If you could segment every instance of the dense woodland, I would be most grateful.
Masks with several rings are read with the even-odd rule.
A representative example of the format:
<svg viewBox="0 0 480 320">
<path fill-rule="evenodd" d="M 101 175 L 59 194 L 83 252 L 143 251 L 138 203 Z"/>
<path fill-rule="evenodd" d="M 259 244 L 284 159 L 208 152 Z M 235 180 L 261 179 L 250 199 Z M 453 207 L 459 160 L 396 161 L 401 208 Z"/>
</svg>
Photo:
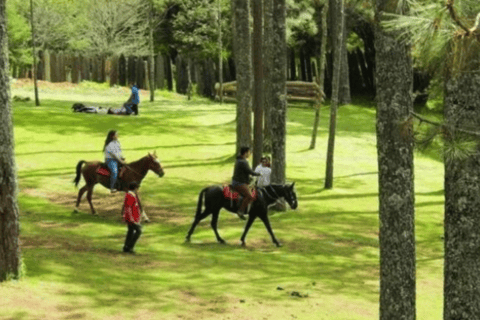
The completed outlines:
<svg viewBox="0 0 480 320">
<path fill-rule="evenodd" d="M 155 87 L 186 93 L 190 77 L 199 95 L 214 97 L 214 84 L 220 80 L 219 67 L 219 55 L 222 61 L 222 80 L 226 83 L 237 79 L 233 53 L 232 20 L 232 2 L 227 0 L 125 0 L 73 1 L 33 0 L 34 25 L 36 30 L 35 41 L 38 52 L 38 79 L 55 82 L 70 81 L 75 83 L 84 80 L 124 85 L 130 80 L 135 80 L 142 89 L 149 89 L 149 64 L 154 60 L 153 75 Z M 332 19 L 332 14 L 321 16 L 324 9 L 335 10 L 335 1 L 327 8 L 322 0 L 307 1 L 287 0 L 287 80 L 314 81 L 319 73 L 322 41 L 322 19 L 328 19 L 327 63 L 324 73 L 324 90 L 330 96 L 333 71 L 333 47 L 331 39 L 336 32 Z M 375 97 L 374 71 L 375 67 L 374 22 L 373 6 L 369 1 L 350 0 L 345 3 L 345 32 L 342 65 L 341 103 L 350 102 L 350 95 Z M 19 77 L 32 77 L 32 42 L 30 22 L 31 15 L 28 1 L 12 0 L 7 2 L 9 45 L 12 76 Z M 414 90 L 424 94 L 430 79 L 427 72 L 419 70 L 415 72 Z"/>
</svg>

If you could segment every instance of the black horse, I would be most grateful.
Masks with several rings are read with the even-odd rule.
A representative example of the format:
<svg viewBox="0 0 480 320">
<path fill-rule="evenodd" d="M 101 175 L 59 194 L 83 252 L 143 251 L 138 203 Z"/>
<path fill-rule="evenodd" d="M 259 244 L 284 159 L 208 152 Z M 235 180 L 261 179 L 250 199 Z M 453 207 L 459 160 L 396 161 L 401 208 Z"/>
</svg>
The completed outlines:
<svg viewBox="0 0 480 320">
<path fill-rule="evenodd" d="M 286 200 L 292 209 L 296 209 L 298 205 L 293 183 L 292 185 L 271 185 L 257 189 L 257 198 L 251 205 L 248 215 L 248 219 L 241 240 L 242 246 L 245 246 L 245 238 L 249 229 L 254 221 L 258 217 L 261 219 L 272 238 L 272 240 L 277 247 L 281 246 L 275 237 L 271 228 L 267 213 L 269 205 L 274 204 L 278 199 L 283 198 Z M 188 243 L 195 228 L 200 221 L 212 214 L 211 224 L 218 242 L 225 243 L 218 233 L 217 228 L 217 224 L 220 210 L 224 208 L 229 211 L 235 213 L 238 209 L 239 203 L 225 198 L 223 192 L 223 188 L 219 186 L 209 186 L 201 191 L 199 197 L 196 214 L 192 225 L 186 237 Z M 205 197 L 205 210 L 201 213 L 203 197 Z"/>
</svg>

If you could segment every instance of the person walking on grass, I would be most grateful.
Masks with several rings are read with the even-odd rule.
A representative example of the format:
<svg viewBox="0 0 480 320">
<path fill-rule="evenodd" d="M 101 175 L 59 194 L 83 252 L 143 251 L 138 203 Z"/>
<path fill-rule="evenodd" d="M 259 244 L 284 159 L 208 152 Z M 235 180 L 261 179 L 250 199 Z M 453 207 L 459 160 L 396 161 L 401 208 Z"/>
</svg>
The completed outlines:
<svg viewBox="0 0 480 320">
<path fill-rule="evenodd" d="M 238 192 L 244 197 L 236 214 L 243 220 L 245 220 L 245 210 L 248 206 L 254 199 L 248 186 L 249 184 L 249 176 L 260 176 L 260 174 L 253 171 L 252 170 L 247 160 L 250 156 L 251 152 L 249 147 L 242 147 L 240 151 L 240 155 L 237 157 L 234 169 L 234 173 L 232 179 L 232 185 L 234 190 Z"/>
<path fill-rule="evenodd" d="M 271 184 L 270 180 L 271 170 L 268 165 L 269 165 L 269 159 L 271 159 L 267 156 L 261 158 L 261 163 L 256 167 L 255 172 L 260 174 L 261 176 L 258 177 L 257 183 L 257 187 L 262 188 L 260 187 L 265 187 Z"/>
<path fill-rule="evenodd" d="M 107 135 L 103 150 L 105 153 L 105 161 L 107 165 L 110 170 L 110 187 L 111 193 L 116 193 L 115 185 L 118 175 L 119 168 L 119 164 L 125 165 L 125 159 L 122 154 L 121 146 L 118 140 L 118 134 L 116 130 L 110 130 Z"/>
<path fill-rule="evenodd" d="M 130 191 L 126 192 L 123 209 L 123 219 L 127 224 L 128 230 L 126 236 L 125 243 L 123 248 L 123 252 L 128 253 L 135 253 L 133 249 L 136 243 L 142 232 L 140 221 L 141 221 L 141 215 L 137 193 L 139 186 L 137 182 L 130 182 L 128 190 Z"/>
<path fill-rule="evenodd" d="M 128 100 L 124 104 L 127 114 L 129 114 L 133 113 L 138 116 L 138 106 L 140 102 L 139 90 L 134 82 L 130 82 L 129 85 L 131 88 L 131 92 L 132 92 Z"/>
</svg>

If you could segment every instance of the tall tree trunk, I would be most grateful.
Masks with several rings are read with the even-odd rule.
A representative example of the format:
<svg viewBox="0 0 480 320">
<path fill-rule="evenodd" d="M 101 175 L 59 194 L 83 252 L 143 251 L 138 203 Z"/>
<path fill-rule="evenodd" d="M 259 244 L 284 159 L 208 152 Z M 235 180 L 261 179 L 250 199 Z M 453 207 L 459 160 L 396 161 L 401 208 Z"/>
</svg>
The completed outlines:
<svg viewBox="0 0 480 320">
<path fill-rule="evenodd" d="M 118 65 L 119 85 L 122 86 L 126 86 L 127 84 L 128 73 L 127 70 L 127 60 L 123 54 L 119 57 Z"/>
<path fill-rule="evenodd" d="M 263 73 L 263 58 L 262 54 L 263 40 L 263 9 L 262 0 L 253 0 L 253 10 L 254 14 L 253 19 L 253 45 L 254 43 L 253 52 L 254 82 L 254 137 L 253 160 L 253 167 L 256 167 L 260 162 L 263 150 Z"/>
<path fill-rule="evenodd" d="M 222 20 L 221 13 L 221 1 L 217 0 L 218 4 L 218 17 L 217 15 L 218 21 L 218 46 L 219 54 L 218 52 L 219 74 L 219 82 L 220 88 L 219 86 L 220 98 L 220 103 L 223 103 L 223 96 L 222 92 L 223 82 L 223 66 L 222 49 L 223 51 L 222 44 L 222 37 L 221 18 Z"/>
<path fill-rule="evenodd" d="M 35 35 L 34 19 L 33 8 L 33 2 L 34 1 L 30 0 L 31 21 L 32 39 L 32 46 L 33 66 L 33 78 L 34 84 L 35 104 L 36 106 L 40 106 L 40 102 L 38 93 L 37 76 L 37 58 L 36 54 Z"/>
<path fill-rule="evenodd" d="M 168 91 L 173 91 L 173 77 L 172 58 L 170 54 L 169 53 L 166 57 L 165 63 L 166 69 L 167 87 Z"/>
<path fill-rule="evenodd" d="M 272 153 L 272 143 L 271 120 L 271 112 L 273 100 L 272 82 L 273 52 L 273 0 L 264 0 L 264 48 L 263 52 L 264 70 L 264 132 L 263 150 L 267 153 Z"/>
<path fill-rule="evenodd" d="M 155 69 L 156 67 L 156 72 L 155 76 L 156 80 L 155 79 L 156 84 L 156 88 L 162 90 L 165 88 L 165 69 L 164 58 L 160 53 L 156 58 Z"/>
<path fill-rule="evenodd" d="M 480 314 L 480 262 L 478 257 L 480 245 L 480 217 L 479 213 L 480 201 L 480 173 L 478 166 L 480 159 L 480 146 L 477 141 L 474 153 L 461 159 L 453 158 L 451 154 L 445 152 L 445 244 L 444 281 L 444 320 L 465 319 L 477 319 Z M 448 71 L 446 77 L 444 107 L 444 118 L 446 123 L 451 129 L 445 135 L 452 140 L 460 140 L 464 137 L 452 127 L 480 128 L 480 44 L 473 35 L 462 39 L 455 39 L 449 53 L 451 57 L 458 57 L 459 53 L 451 50 L 455 48 L 469 58 L 464 60 L 466 66 L 454 66 L 459 71 Z M 447 65 L 453 65 L 453 61 L 448 61 Z"/>
<path fill-rule="evenodd" d="M 0 0 L 0 282 L 13 278 L 18 278 L 20 274 L 21 259 L 20 255 L 19 234 L 19 211 L 17 203 L 17 186 L 16 169 L 14 153 L 14 137 L 10 99 L 9 69 L 8 56 L 8 47 L 5 0 Z"/>
<path fill-rule="evenodd" d="M 252 43 L 250 33 L 250 0 L 232 0 L 232 4 L 234 20 L 234 55 L 236 64 L 237 84 L 237 130 L 236 153 L 238 153 L 241 147 L 245 146 L 252 147 L 251 128 L 252 96 L 253 75 L 252 64 L 252 52 L 251 47 Z"/>
<path fill-rule="evenodd" d="M 299 51 L 300 67 L 300 71 L 301 81 L 307 81 L 307 75 L 306 64 L 305 55 L 305 51 L 304 47 L 300 47 Z"/>
<path fill-rule="evenodd" d="M 288 78 L 292 81 L 296 81 L 297 80 L 296 73 L 296 68 L 295 53 L 295 49 L 293 48 L 291 48 L 288 50 L 289 54 L 290 72 L 290 78 Z"/>
<path fill-rule="evenodd" d="M 344 20 L 343 27 L 343 37 L 342 54 L 341 77 L 341 82 L 339 102 L 340 105 L 343 105 L 351 103 L 351 91 L 350 86 L 349 65 L 348 60 L 347 39 L 350 31 L 346 27 L 346 23 Z"/>
<path fill-rule="evenodd" d="M 326 1 L 322 10 L 322 14 L 316 16 L 320 17 L 321 21 L 317 21 L 317 25 L 321 27 L 320 42 L 321 44 L 320 51 L 317 55 L 317 66 L 318 70 L 316 79 L 321 91 L 323 92 L 325 76 L 325 72 L 327 41 L 327 23 L 328 5 L 328 1 Z M 311 143 L 309 149 L 315 149 L 318 126 L 320 118 L 321 101 L 315 105 L 315 115 Z"/>
<path fill-rule="evenodd" d="M 154 38 L 153 34 L 154 32 L 153 20 L 153 16 L 154 10 L 152 1 L 149 1 L 150 6 L 149 19 L 149 57 L 148 61 L 149 69 L 149 82 L 150 100 L 152 103 L 155 99 L 155 88 L 156 90 L 155 81 L 155 61 L 154 42 Z"/>
<path fill-rule="evenodd" d="M 416 293 L 415 280 L 415 262 L 414 201 L 414 188 L 413 177 L 414 173 L 413 156 L 413 123 L 408 120 L 413 107 L 413 71 L 409 48 L 404 44 L 397 41 L 398 37 L 397 33 L 387 33 L 377 25 L 375 32 L 377 98 L 377 145 L 379 176 L 380 264 L 380 319 L 384 320 L 399 319 L 412 320 L 416 318 L 415 297 Z M 394 13 L 397 8 L 399 0 L 378 0 L 376 6 L 376 15 L 381 21 L 385 13 Z"/>
<path fill-rule="evenodd" d="M 190 100 L 192 95 L 192 77 L 191 73 L 192 65 L 192 60 L 189 56 L 187 59 L 187 82 L 188 80 L 187 89 L 187 94 L 188 100 Z"/>
<path fill-rule="evenodd" d="M 329 133 L 327 154 L 326 169 L 325 188 L 330 190 L 333 186 L 334 153 L 337 110 L 339 103 L 339 98 L 340 82 L 343 45 L 343 33 L 344 29 L 342 27 L 344 24 L 344 0 L 336 0 L 335 11 L 332 13 L 336 16 L 331 20 L 336 22 L 336 30 L 340 30 L 334 42 L 336 46 L 334 49 L 333 69 L 332 90 L 332 94 L 330 112 L 330 118 Z"/>
<path fill-rule="evenodd" d="M 329 36 L 333 55 L 336 56 L 336 52 L 337 48 L 342 51 L 341 62 L 341 70 L 339 96 L 339 105 L 350 103 L 351 102 L 350 93 L 350 89 L 348 71 L 348 60 L 346 46 L 347 34 L 345 18 L 343 24 L 340 25 L 336 20 L 335 12 L 338 12 L 337 3 L 338 0 L 329 0 L 330 11 L 329 16 Z M 336 42 L 341 29 L 342 30 L 343 36 L 341 45 L 338 45 Z"/>
<path fill-rule="evenodd" d="M 286 88 L 287 44 L 286 46 L 286 5 L 285 0 L 273 0 L 274 7 L 273 12 L 273 35 L 273 55 L 271 58 L 273 61 L 271 73 L 272 88 L 273 90 L 271 115 L 272 127 L 272 166 L 271 183 L 284 184 L 286 177 L 286 115 L 287 111 Z"/>
</svg>

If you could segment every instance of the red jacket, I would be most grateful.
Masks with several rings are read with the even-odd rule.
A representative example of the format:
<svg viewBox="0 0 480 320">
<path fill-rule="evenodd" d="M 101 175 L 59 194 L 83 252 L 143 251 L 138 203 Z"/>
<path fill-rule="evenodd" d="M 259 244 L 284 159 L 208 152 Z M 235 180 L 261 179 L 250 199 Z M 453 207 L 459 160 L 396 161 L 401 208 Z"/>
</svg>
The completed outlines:
<svg viewBox="0 0 480 320">
<path fill-rule="evenodd" d="M 124 211 L 123 216 L 124 220 L 128 223 L 140 223 L 141 217 L 141 215 L 138 203 L 138 198 L 136 194 L 132 192 L 127 192 L 125 197 L 124 206 Z"/>
</svg>

